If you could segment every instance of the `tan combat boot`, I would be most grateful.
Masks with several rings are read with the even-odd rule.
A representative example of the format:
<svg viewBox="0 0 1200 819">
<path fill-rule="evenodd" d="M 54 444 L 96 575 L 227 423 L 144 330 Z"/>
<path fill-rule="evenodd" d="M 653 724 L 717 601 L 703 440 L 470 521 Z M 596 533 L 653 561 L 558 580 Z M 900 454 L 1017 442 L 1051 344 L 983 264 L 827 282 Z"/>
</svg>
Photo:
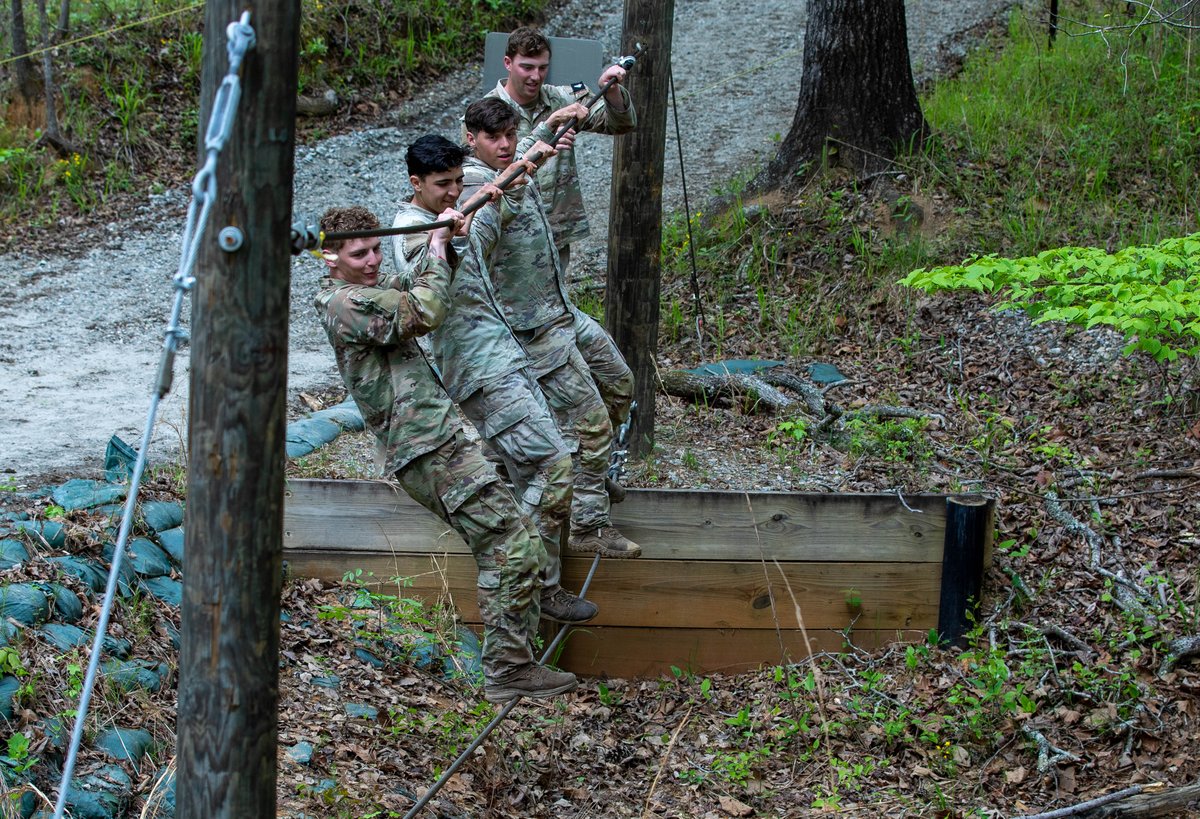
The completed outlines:
<svg viewBox="0 0 1200 819">
<path fill-rule="evenodd" d="M 616 558 L 634 558 L 641 555 L 641 546 L 627 538 L 610 524 L 593 529 L 572 531 L 568 540 L 567 547 L 571 552 L 582 552 L 595 553 L 605 557 Z"/>
</svg>

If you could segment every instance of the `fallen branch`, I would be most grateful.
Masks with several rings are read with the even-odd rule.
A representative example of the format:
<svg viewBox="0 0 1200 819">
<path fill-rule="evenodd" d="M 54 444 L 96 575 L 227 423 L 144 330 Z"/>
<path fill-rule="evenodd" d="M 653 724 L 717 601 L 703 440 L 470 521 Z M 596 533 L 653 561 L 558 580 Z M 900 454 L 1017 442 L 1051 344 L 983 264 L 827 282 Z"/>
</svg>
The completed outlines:
<svg viewBox="0 0 1200 819">
<path fill-rule="evenodd" d="M 659 766 L 647 795 L 645 805 L 643 810 L 642 819 L 646 819 L 652 812 L 651 804 L 653 796 L 679 734 L 690 719 L 693 708 L 689 707 L 688 711 L 675 729 L 661 758 Z"/>
<path fill-rule="evenodd" d="M 662 374 L 661 381 L 663 388 L 668 394 L 694 401 L 702 401 L 713 404 L 721 400 L 738 400 L 747 412 L 765 411 L 774 413 L 790 409 L 796 402 L 758 376 L 737 374 L 717 375 L 703 375 L 675 369 Z"/>
<path fill-rule="evenodd" d="M 862 417 L 873 417 L 880 418 L 895 417 L 925 420 L 937 420 L 944 428 L 946 424 L 945 419 L 940 413 L 924 412 L 912 408 L 884 405 L 868 405 L 843 414 L 843 419 L 847 420 Z"/>
<path fill-rule="evenodd" d="M 1164 783 L 1154 783 L 1143 786 L 1141 794 L 1130 797 L 1118 804 L 1110 804 L 1091 810 L 1082 816 L 1088 819 L 1155 819 L 1161 817 L 1196 816 L 1195 808 L 1200 804 L 1200 783 L 1181 787 L 1164 790 Z"/>
<path fill-rule="evenodd" d="M 1119 608 L 1140 618 L 1148 628 L 1157 628 L 1158 623 L 1157 617 L 1147 609 L 1138 596 L 1136 587 L 1121 575 L 1104 569 L 1102 565 L 1102 555 L 1103 537 L 1066 511 L 1060 503 L 1057 494 L 1052 491 L 1044 494 L 1044 504 L 1051 517 L 1070 531 L 1082 536 L 1089 546 L 1090 554 L 1090 568 L 1099 575 L 1112 581 L 1112 596 Z"/>
<path fill-rule="evenodd" d="M 1096 652 L 1089 645 L 1061 627 L 1054 624 L 1033 625 L 1026 622 L 1014 621 L 1014 625 L 1020 626 L 1047 636 L 1056 638 L 1073 648 L 1075 653 L 1086 659 L 1096 656 Z"/>
<path fill-rule="evenodd" d="M 761 373 L 761 378 L 769 384 L 788 389 L 799 395 L 806 406 L 810 414 L 816 417 L 823 417 L 827 414 L 840 415 L 843 411 L 833 403 L 827 404 L 821 391 L 814 385 L 806 381 L 795 374 L 781 368 L 772 368 Z"/>
<path fill-rule="evenodd" d="M 1191 657 L 1200 656 L 1200 635 L 1192 635 L 1172 640 L 1167 647 L 1167 652 L 1158 669 L 1159 676 L 1163 676 L 1173 670 L 1180 661 Z"/>
<path fill-rule="evenodd" d="M 1200 478 L 1200 470 L 1196 469 L 1180 468 L 1182 469 L 1158 470 L 1158 469 L 1143 471 L 1132 476 L 1132 480 L 1172 479 L 1183 478 Z"/>
<path fill-rule="evenodd" d="M 1038 748 L 1038 756 L 1037 769 L 1039 773 L 1044 773 L 1057 763 L 1066 761 L 1073 762 L 1080 762 L 1081 758 L 1070 752 L 1052 745 L 1046 737 L 1038 731 L 1027 726 L 1022 729 L 1024 734 L 1035 742 Z"/>
<path fill-rule="evenodd" d="M 1099 807 L 1137 795 L 1148 789 L 1161 787 L 1161 783 L 1154 783 L 1149 785 L 1137 785 L 1078 804 L 1047 812 L 1016 817 L 1013 819 L 1062 819 L 1063 817 L 1078 816 L 1095 808 Z"/>
</svg>

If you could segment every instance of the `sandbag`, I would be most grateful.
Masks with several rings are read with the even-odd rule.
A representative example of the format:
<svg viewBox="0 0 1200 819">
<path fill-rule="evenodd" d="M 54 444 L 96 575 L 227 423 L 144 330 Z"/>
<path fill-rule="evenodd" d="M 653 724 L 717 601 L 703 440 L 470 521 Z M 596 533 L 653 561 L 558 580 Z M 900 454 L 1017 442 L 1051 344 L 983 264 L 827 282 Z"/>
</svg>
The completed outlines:
<svg viewBox="0 0 1200 819">
<path fill-rule="evenodd" d="M 108 481 L 119 484 L 129 482 L 132 478 L 137 458 L 137 452 L 128 444 L 116 435 L 112 435 L 106 448 L 105 463 L 105 474 Z"/>
<path fill-rule="evenodd" d="M 151 792 L 146 797 L 146 811 L 145 815 L 153 817 L 174 817 L 176 813 L 176 778 L 174 769 L 167 767 L 162 767 L 155 773 Z"/>
<path fill-rule="evenodd" d="M 14 522 L 13 530 L 19 532 L 27 532 L 53 549 L 61 549 L 65 547 L 66 541 L 66 532 L 64 526 L 56 521 L 41 521 L 30 520 Z"/>
<path fill-rule="evenodd" d="M 132 596 L 138 580 L 138 575 L 128 552 L 120 562 L 118 573 L 118 590 L 123 597 Z M 102 556 L 109 564 L 110 572 L 116 549 L 114 543 L 108 542 L 101 545 Z"/>
<path fill-rule="evenodd" d="M 157 693 L 169 671 L 165 664 L 138 660 L 127 661 L 115 659 L 102 663 L 102 671 L 114 684 L 127 692 L 140 688 Z"/>
<path fill-rule="evenodd" d="M 103 766 L 91 775 L 72 780 L 65 802 L 71 816 L 77 819 L 115 819 L 124 814 L 125 807 L 132 797 L 132 780 L 117 764 Z"/>
<path fill-rule="evenodd" d="M 159 532 L 181 526 L 183 522 L 184 512 L 182 505 L 176 502 L 158 501 L 147 501 L 141 504 L 141 514 L 146 525 L 155 531 Z"/>
<path fill-rule="evenodd" d="M 6 720 L 10 720 L 14 717 L 15 711 L 15 697 L 21 686 L 20 680 L 16 677 L 9 675 L 0 677 L 0 717 Z"/>
<path fill-rule="evenodd" d="M 182 565 L 184 557 L 184 531 L 181 527 L 177 527 L 164 531 L 160 531 L 157 536 L 159 544 L 177 565 Z"/>
<path fill-rule="evenodd" d="M 125 498 L 127 494 L 127 485 L 84 479 L 72 479 L 54 489 L 52 496 L 55 503 L 67 510 L 87 509 Z"/>
<path fill-rule="evenodd" d="M 289 458 L 301 457 L 336 439 L 342 432 L 342 427 L 332 420 L 314 418 L 310 417 L 293 422 L 288 425 L 286 435 L 286 453 Z"/>
<path fill-rule="evenodd" d="M 90 646 L 94 639 L 94 632 L 84 630 L 74 625 L 58 623 L 47 623 L 37 630 L 39 635 L 62 652 L 66 652 L 77 647 Z M 106 634 L 102 642 L 102 652 L 111 656 L 123 659 L 128 657 L 132 651 L 132 643 L 126 639 Z"/>
<path fill-rule="evenodd" d="M 166 576 L 160 576 L 151 578 L 145 578 L 141 580 L 139 585 L 153 596 L 174 607 L 179 608 L 182 603 L 182 582 Z"/>
<path fill-rule="evenodd" d="M 50 612 L 50 601 L 46 594 L 34 585 L 26 583 L 15 583 L 0 587 L 0 618 L 10 618 L 21 624 L 29 626 L 46 620 Z"/>
<path fill-rule="evenodd" d="M 83 617 L 83 605 L 77 594 L 61 584 L 52 582 L 38 582 L 33 584 L 50 598 L 52 612 L 51 616 L 65 623 L 75 623 Z"/>
<path fill-rule="evenodd" d="M 353 431 L 363 431 L 365 426 L 362 416 L 353 398 L 347 398 L 341 403 L 330 408 L 313 413 L 311 417 L 315 418 L 332 420 L 346 430 Z"/>
<path fill-rule="evenodd" d="M 118 761 L 125 761 L 136 762 L 151 752 L 154 744 L 152 735 L 144 729 L 112 727 L 101 731 L 96 735 L 94 743 L 96 747 L 110 757 Z"/>
<path fill-rule="evenodd" d="M 158 577 L 169 574 L 171 570 L 170 558 L 162 548 L 148 538 L 138 537 L 128 542 L 126 557 L 129 561 L 131 566 L 138 575 L 144 578 Z"/>
<path fill-rule="evenodd" d="M 71 555 L 47 557 L 48 561 L 56 564 L 61 571 L 77 578 L 92 591 L 97 593 L 104 591 L 107 581 L 107 571 L 104 567 L 92 560 Z"/>
<path fill-rule="evenodd" d="M 0 539 L 0 569 L 8 569 L 21 565 L 29 559 L 29 554 L 23 543 L 14 539 Z"/>
</svg>

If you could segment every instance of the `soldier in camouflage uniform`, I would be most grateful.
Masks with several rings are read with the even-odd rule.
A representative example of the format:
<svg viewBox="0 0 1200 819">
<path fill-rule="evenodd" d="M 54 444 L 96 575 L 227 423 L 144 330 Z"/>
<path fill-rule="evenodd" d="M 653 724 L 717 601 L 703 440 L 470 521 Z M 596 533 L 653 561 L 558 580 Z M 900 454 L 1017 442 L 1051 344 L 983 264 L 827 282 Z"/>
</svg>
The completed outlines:
<svg viewBox="0 0 1200 819">
<path fill-rule="evenodd" d="M 460 260 L 450 290 L 450 307 L 446 320 L 429 335 L 431 351 L 445 389 L 486 441 L 501 455 L 519 498 L 540 532 L 548 556 L 540 571 L 542 616 L 559 622 L 580 623 L 594 618 L 597 606 L 561 588 L 560 537 L 570 512 L 573 471 L 570 447 L 563 438 L 539 388 L 528 368 L 530 362 L 498 308 L 485 264 L 500 236 L 500 212 L 489 203 L 475 213 L 468 236 L 454 241 Z M 414 193 L 410 201 L 402 204 L 393 222 L 396 227 L 429 224 L 443 207 L 455 207 L 463 186 L 463 149 L 441 136 L 427 134 L 409 146 L 406 158 Z M 393 241 L 394 260 L 401 276 L 412 276 L 428 252 L 428 232 L 397 235 Z M 500 189 L 486 185 L 482 195 L 499 195 Z"/>
<path fill-rule="evenodd" d="M 429 249 L 412 282 L 404 285 L 395 277 L 381 280 L 379 238 L 326 241 L 322 254 L 328 269 L 314 304 L 330 341 L 342 378 L 383 451 L 385 473 L 392 473 L 408 494 L 453 527 L 469 545 L 478 565 L 478 601 L 484 625 L 483 660 L 485 698 L 492 702 L 505 702 L 519 696 L 547 697 L 573 689 L 578 682 L 572 674 L 549 669 L 535 662 L 529 645 L 536 628 L 538 603 L 537 574 L 545 553 L 536 529 L 463 431 L 451 403 L 413 339 L 439 326 L 446 313 L 452 270 L 451 229 L 442 228 L 431 235 Z M 376 229 L 380 223 L 369 210 L 358 208 L 331 208 L 320 221 L 323 233 Z M 461 219 L 461 214 L 447 209 L 440 216 Z"/>
<path fill-rule="evenodd" d="M 503 65 L 508 73 L 488 94 L 509 104 L 519 116 L 517 132 L 519 138 L 525 137 L 554 112 L 582 97 L 591 98 L 587 90 L 578 95 L 570 86 L 551 86 L 544 83 L 551 61 L 551 46 L 547 39 L 534 28 L 522 27 L 510 33 Z M 540 167 L 537 178 L 564 276 L 569 265 L 571 243 L 586 237 L 590 233 L 573 146 L 577 131 L 569 131 L 555 146 L 559 152 Z M 628 419 L 634 384 L 633 374 L 612 339 L 600 324 L 583 312 L 575 309 L 577 341 L 608 410 L 614 430 Z M 616 80 L 584 118 L 577 130 L 612 135 L 628 133 L 636 128 L 636 115 L 629 92 L 622 84 L 626 71 L 616 64 L 605 70 L 597 80 L 600 88 L 610 79 Z M 610 485 L 609 490 L 615 500 L 623 498 L 624 490 Z"/>
<path fill-rule="evenodd" d="M 558 420 L 565 437 L 578 441 L 568 549 L 580 552 L 592 552 L 611 557 L 636 557 L 641 549 L 611 525 L 605 481 L 613 435 L 610 418 L 576 342 L 576 321 L 535 179 L 510 191 L 500 200 L 502 233 L 489 266 L 494 291 L 505 318 L 532 361 L 532 370 Z M 516 114 L 502 101 L 490 97 L 469 105 L 465 118 L 468 143 L 476 153 L 464 163 L 465 183 L 463 196 L 469 198 L 517 159 L 518 147 L 533 152 L 551 148 L 544 141 L 553 137 L 555 125 L 582 115 L 587 109 L 577 103 L 555 112 L 518 145 L 516 137 Z"/>
</svg>

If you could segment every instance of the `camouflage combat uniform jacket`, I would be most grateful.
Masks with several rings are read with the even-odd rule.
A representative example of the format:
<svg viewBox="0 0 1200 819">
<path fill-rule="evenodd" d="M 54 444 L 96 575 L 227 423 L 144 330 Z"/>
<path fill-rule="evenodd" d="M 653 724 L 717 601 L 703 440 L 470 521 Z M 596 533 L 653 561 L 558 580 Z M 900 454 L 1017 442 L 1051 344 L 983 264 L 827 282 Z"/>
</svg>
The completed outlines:
<svg viewBox="0 0 1200 819">
<path fill-rule="evenodd" d="M 523 185 L 507 189 L 500 202 L 502 234 L 488 265 L 495 293 L 509 324 L 518 331 L 540 327 L 571 311 L 571 303 L 561 269 L 552 233 L 536 183 L 531 180 Z M 486 183 L 495 181 L 499 174 L 480 160 L 469 156 L 464 163 L 464 190 L 460 199 L 467 199 Z M 539 124 L 538 131 L 549 131 Z"/>
<path fill-rule="evenodd" d="M 550 158 L 540 167 L 537 175 L 539 185 L 557 247 L 563 247 L 588 235 L 590 229 L 585 210 L 574 150 L 568 150 Z M 524 137 L 556 110 L 578 101 L 570 87 L 543 85 L 538 98 L 528 107 L 521 105 L 509 95 L 504 86 L 504 78 L 485 96 L 500 98 L 516 110 L 520 117 L 517 136 Z M 609 109 L 602 98 L 594 105 L 579 130 L 612 135 L 624 134 L 636 128 L 636 115 L 628 89 L 620 87 L 626 110 L 621 112 Z M 589 91 L 583 102 L 592 97 Z M 543 138 L 549 143 L 551 135 Z"/>
<path fill-rule="evenodd" d="M 445 261 L 428 256 L 410 287 L 395 275 L 372 287 L 348 283 L 325 276 L 313 304 L 333 347 L 338 368 L 369 429 L 375 434 L 383 451 L 385 474 L 393 473 L 452 438 L 462 428 L 450 400 L 415 342 L 415 337 L 429 332 L 444 320 L 452 269 Z"/>
<path fill-rule="evenodd" d="M 456 237 L 455 245 L 461 260 L 449 291 L 450 305 L 446 320 L 429 335 L 431 349 L 444 386 L 452 399 L 460 403 L 490 381 L 529 366 L 529 361 L 504 318 L 495 296 L 485 263 L 500 238 L 500 213 L 495 206 L 486 205 L 474 213 L 469 237 Z M 396 268 L 405 279 L 412 277 L 426 255 L 427 233 L 396 236 L 393 247 Z M 401 204 L 392 226 L 427 224 L 437 219 L 437 215 L 411 202 Z"/>
</svg>

